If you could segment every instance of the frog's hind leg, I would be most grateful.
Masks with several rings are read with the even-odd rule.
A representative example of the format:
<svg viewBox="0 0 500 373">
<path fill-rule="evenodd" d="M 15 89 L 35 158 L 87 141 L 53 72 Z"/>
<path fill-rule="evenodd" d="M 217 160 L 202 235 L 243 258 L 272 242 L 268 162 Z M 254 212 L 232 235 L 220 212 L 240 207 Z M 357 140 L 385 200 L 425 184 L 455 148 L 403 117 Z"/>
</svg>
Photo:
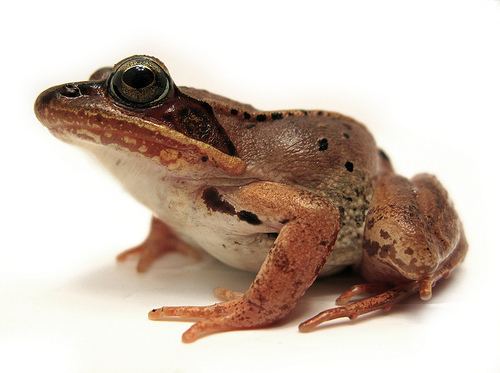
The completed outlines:
<svg viewBox="0 0 500 373">
<path fill-rule="evenodd" d="M 456 249 L 432 277 L 406 283 L 389 288 L 389 285 L 382 283 L 370 283 L 354 286 L 343 293 L 338 297 L 336 303 L 343 306 L 328 309 L 309 319 L 299 325 L 299 331 L 306 332 L 313 330 L 315 327 L 324 322 L 344 317 L 354 319 L 363 314 L 381 309 L 388 311 L 396 304 L 415 293 L 419 293 L 421 300 L 429 300 L 432 295 L 432 288 L 440 279 L 447 279 L 452 271 L 463 261 L 467 248 L 467 243 L 463 237 L 458 244 Z M 376 292 L 381 291 L 379 294 L 356 301 L 349 301 L 354 296 L 368 292 Z"/>
<path fill-rule="evenodd" d="M 355 318 L 360 315 L 380 309 L 388 310 L 395 304 L 417 292 L 422 300 L 431 299 L 433 286 L 442 278 L 447 278 L 451 271 L 461 263 L 467 253 L 467 243 L 461 223 L 445 190 L 436 178 L 427 174 L 421 174 L 409 179 L 386 172 L 375 181 L 374 192 L 366 220 L 363 243 L 363 257 L 360 267 L 361 273 L 368 283 L 354 287 L 343 293 L 336 302 L 340 307 L 327 310 L 300 325 L 300 331 L 308 331 L 325 321 L 343 317 Z M 351 302 L 351 298 L 362 293 L 377 293 L 360 300 Z M 384 287 L 383 283 L 391 284 Z"/>
<path fill-rule="evenodd" d="M 122 262 L 132 256 L 140 256 L 136 267 L 138 272 L 143 272 L 147 271 L 154 261 L 167 253 L 176 251 L 196 259 L 200 258 L 200 253 L 179 239 L 170 228 L 157 218 L 152 217 L 150 231 L 147 237 L 142 243 L 137 246 L 120 253 L 117 257 L 117 261 Z"/>
</svg>

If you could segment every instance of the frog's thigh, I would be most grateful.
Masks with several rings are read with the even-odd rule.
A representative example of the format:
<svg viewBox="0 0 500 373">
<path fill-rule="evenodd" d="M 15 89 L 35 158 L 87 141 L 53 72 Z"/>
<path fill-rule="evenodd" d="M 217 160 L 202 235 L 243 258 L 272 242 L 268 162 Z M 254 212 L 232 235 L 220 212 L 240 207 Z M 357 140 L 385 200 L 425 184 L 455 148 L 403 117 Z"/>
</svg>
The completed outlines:
<svg viewBox="0 0 500 373">
<path fill-rule="evenodd" d="M 156 320 L 167 319 L 171 316 L 190 317 L 199 317 L 204 319 L 193 325 L 183 336 L 184 341 L 191 342 L 203 335 L 218 331 L 259 327 L 271 324 L 287 315 L 294 307 L 299 299 L 313 282 L 324 264 L 334 245 L 339 228 L 339 211 L 328 201 L 311 193 L 276 183 L 258 182 L 240 188 L 223 195 L 229 202 L 240 209 L 255 214 L 262 223 L 272 226 L 282 225 L 280 232 L 254 281 L 241 298 L 206 307 L 164 307 L 150 312 L 149 317 Z"/>
</svg>

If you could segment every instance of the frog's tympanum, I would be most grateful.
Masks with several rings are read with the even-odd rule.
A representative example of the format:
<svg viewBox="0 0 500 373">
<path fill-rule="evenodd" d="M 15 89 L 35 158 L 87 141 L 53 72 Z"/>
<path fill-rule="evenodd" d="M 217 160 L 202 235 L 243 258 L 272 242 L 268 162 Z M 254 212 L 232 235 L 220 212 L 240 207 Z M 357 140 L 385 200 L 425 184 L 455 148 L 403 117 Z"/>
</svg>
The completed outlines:
<svg viewBox="0 0 500 373">
<path fill-rule="evenodd" d="M 421 299 L 428 300 L 436 283 L 447 276 L 464 258 L 468 247 L 462 225 L 445 189 L 433 175 L 420 174 L 408 179 L 395 173 L 387 155 L 377 147 L 373 137 L 364 126 L 353 119 L 335 112 L 303 110 L 260 111 L 250 106 L 198 89 L 176 86 L 163 62 L 147 56 L 133 56 L 118 62 L 114 67 L 97 70 L 88 81 L 61 85 L 46 90 L 36 99 L 35 110 L 38 118 L 56 137 L 92 152 L 133 196 L 153 212 L 150 234 L 142 244 L 119 255 L 118 260 L 138 255 L 138 271 L 144 271 L 161 255 L 175 250 L 196 257 L 199 247 L 229 266 L 257 273 L 254 281 L 244 293 L 218 288 L 215 292 L 222 302 L 207 306 L 165 306 L 148 312 L 151 320 L 179 318 L 199 319 L 183 334 L 183 341 L 191 342 L 206 334 L 223 331 L 266 327 L 287 316 L 317 277 L 334 273 L 348 266 L 355 266 L 366 282 L 346 290 L 337 300 L 337 307 L 324 311 L 299 325 L 300 331 L 309 331 L 322 322 L 341 317 L 353 318 L 378 309 L 386 310 L 409 295 L 419 293 Z"/>
</svg>

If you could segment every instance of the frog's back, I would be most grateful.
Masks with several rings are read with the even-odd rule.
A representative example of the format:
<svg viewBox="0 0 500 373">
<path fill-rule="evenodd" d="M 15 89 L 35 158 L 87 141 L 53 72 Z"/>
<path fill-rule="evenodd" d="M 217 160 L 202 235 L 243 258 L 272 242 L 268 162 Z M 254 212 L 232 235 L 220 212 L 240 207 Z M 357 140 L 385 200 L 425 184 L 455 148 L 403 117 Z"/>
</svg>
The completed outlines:
<svg viewBox="0 0 500 373">
<path fill-rule="evenodd" d="M 240 103 L 202 90 L 182 87 L 182 91 L 193 97 L 205 102 L 211 106 L 218 121 L 233 143 L 237 155 L 247 163 L 249 172 L 263 179 L 299 185 L 317 191 L 327 191 L 347 183 L 352 184 L 373 176 L 378 172 L 379 158 L 375 141 L 365 126 L 351 118 L 338 113 L 326 111 L 296 110 L 260 111 L 249 105 Z"/>
<path fill-rule="evenodd" d="M 300 185 L 312 190 L 329 194 L 336 193 L 338 188 L 343 189 L 343 184 L 354 185 L 374 176 L 377 170 L 377 150 L 373 138 L 364 126 L 350 118 L 334 113 L 318 111 L 288 111 L 282 120 L 269 119 L 262 122 L 250 123 L 256 128 L 245 129 L 238 138 L 242 142 L 236 145 L 241 157 L 247 162 L 250 170 L 255 170 L 277 181 Z"/>
</svg>

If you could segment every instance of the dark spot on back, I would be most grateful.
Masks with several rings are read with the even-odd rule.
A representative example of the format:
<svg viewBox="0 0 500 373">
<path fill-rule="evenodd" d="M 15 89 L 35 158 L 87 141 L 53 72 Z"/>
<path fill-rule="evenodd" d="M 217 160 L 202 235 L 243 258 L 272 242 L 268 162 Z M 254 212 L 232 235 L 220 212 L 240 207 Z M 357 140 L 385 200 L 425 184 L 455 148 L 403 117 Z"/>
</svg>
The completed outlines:
<svg viewBox="0 0 500 373">
<path fill-rule="evenodd" d="M 207 162 L 208 160 L 208 156 L 202 156 L 201 159 L 202 162 Z"/>
<path fill-rule="evenodd" d="M 318 116 L 321 116 L 325 113 L 323 111 L 319 111 L 316 113 Z"/>
<path fill-rule="evenodd" d="M 345 167 L 347 171 L 352 172 L 353 172 L 354 166 L 352 162 L 348 161 L 345 163 Z"/>
<path fill-rule="evenodd" d="M 305 117 L 306 116 L 308 115 L 308 111 L 304 110 L 301 110 L 301 111 Z"/>
<path fill-rule="evenodd" d="M 270 233 L 267 233 L 268 238 L 275 240 L 278 236 L 278 233 L 272 232 L 268 232 Z"/>
<path fill-rule="evenodd" d="M 242 210 L 237 213 L 238 218 L 241 220 L 253 225 L 257 225 L 262 224 L 262 223 L 258 217 L 258 216 L 253 213 L 248 211 Z"/>
<path fill-rule="evenodd" d="M 238 114 L 238 110 L 234 109 L 231 109 L 230 111 L 231 115 L 237 115 Z"/>
<path fill-rule="evenodd" d="M 285 224 L 289 222 L 289 219 L 284 219 L 280 221 L 281 224 Z"/>
<path fill-rule="evenodd" d="M 259 122 L 262 122 L 266 120 L 267 118 L 265 114 L 259 114 L 256 116 L 256 120 Z"/>
<path fill-rule="evenodd" d="M 250 119 L 251 117 L 251 116 L 248 112 L 244 112 L 243 115 L 244 119 Z"/>
<path fill-rule="evenodd" d="M 404 253 L 408 255 L 412 255 L 414 254 L 414 250 L 411 248 L 406 248 L 404 252 Z"/>
<path fill-rule="evenodd" d="M 328 140 L 326 138 L 322 138 L 318 140 L 318 150 L 320 151 L 324 151 L 328 149 Z"/>
<path fill-rule="evenodd" d="M 271 114 L 271 119 L 274 120 L 278 120 L 283 118 L 283 114 L 278 112 L 275 112 Z"/>
<path fill-rule="evenodd" d="M 347 133 L 345 132 L 344 131 L 343 136 L 345 139 L 349 139 L 350 137 L 351 136 Z"/>
<path fill-rule="evenodd" d="M 232 215 L 236 214 L 235 208 L 228 202 L 223 200 L 217 189 L 213 187 L 209 187 L 203 191 L 202 198 L 204 200 L 205 204 L 210 210 Z"/>
</svg>

